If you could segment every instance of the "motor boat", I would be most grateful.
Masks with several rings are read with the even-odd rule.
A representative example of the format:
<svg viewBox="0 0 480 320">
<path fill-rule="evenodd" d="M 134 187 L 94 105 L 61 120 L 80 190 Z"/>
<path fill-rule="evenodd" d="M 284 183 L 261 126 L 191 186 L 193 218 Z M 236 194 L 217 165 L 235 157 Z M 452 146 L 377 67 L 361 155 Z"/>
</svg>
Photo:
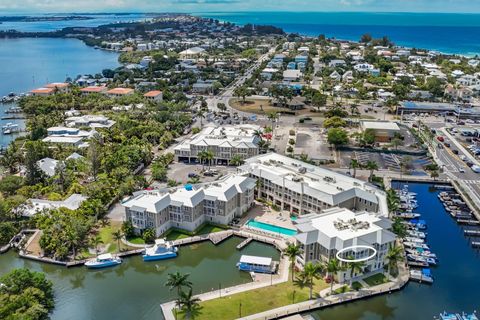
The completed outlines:
<svg viewBox="0 0 480 320">
<path fill-rule="evenodd" d="M 99 255 L 95 258 L 91 259 L 86 262 L 85 261 L 85 266 L 89 268 L 94 269 L 110 267 L 118 265 L 122 263 L 122 259 L 119 257 L 115 257 L 111 254 L 107 253 L 108 254 L 103 254 Z"/>
<path fill-rule="evenodd" d="M 143 257 L 143 261 L 151 261 L 167 259 L 176 257 L 177 255 L 178 248 L 174 246 L 173 241 L 166 241 L 166 239 L 155 239 L 155 243 L 152 247 L 146 248 Z"/>
</svg>

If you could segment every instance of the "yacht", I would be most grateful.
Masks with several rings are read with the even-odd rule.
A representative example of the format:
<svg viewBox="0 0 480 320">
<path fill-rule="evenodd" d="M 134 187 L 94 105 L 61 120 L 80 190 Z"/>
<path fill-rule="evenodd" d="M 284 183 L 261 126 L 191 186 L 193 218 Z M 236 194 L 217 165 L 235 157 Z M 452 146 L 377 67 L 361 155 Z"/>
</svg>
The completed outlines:
<svg viewBox="0 0 480 320">
<path fill-rule="evenodd" d="M 19 130 L 19 125 L 17 124 L 11 123 L 7 123 L 6 125 L 2 127 L 2 131 L 5 135 L 20 131 Z"/>
<path fill-rule="evenodd" d="M 107 253 L 108 254 L 103 254 L 99 255 L 95 258 L 91 259 L 86 262 L 85 261 L 85 266 L 89 268 L 95 269 L 109 267 L 118 265 L 122 263 L 122 259 L 119 257 L 115 257 L 111 254 Z"/>
<path fill-rule="evenodd" d="M 437 259 L 437 258 L 436 254 L 431 252 L 427 250 L 424 250 L 420 248 L 412 249 L 406 248 L 405 250 L 407 253 L 423 257 L 426 257 L 430 258 Z"/>
<path fill-rule="evenodd" d="M 408 236 L 403 239 L 406 239 L 404 240 L 408 242 L 419 243 L 423 243 L 425 242 L 424 239 L 419 238 L 415 237 Z"/>
<path fill-rule="evenodd" d="M 408 260 L 418 262 L 425 263 L 425 262 L 429 264 L 430 265 L 435 265 L 437 264 L 436 259 L 427 257 L 425 257 L 413 254 L 407 254 L 407 258 Z"/>
<path fill-rule="evenodd" d="M 410 236 L 422 239 L 425 239 L 426 237 L 426 233 L 424 232 L 419 231 L 415 230 L 407 230 L 407 234 Z"/>
<path fill-rule="evenodd" d="M 174 245 L 172 241 L 166 241 L 166 239 L 156 239 L 153 247 L 146 248 L 143 257 L 143 261 L 152 261 L 165 259 L 172 258 L 176 257 L 178 249 Z"/>
<path fill-rule="evenodd" d="M 430 271 L 430 270 L 431 269 L 425 268 L 421 270 L 415 270 L 417 269 L 410 270 L 410 277 L 413 281 L 414 280 L 421 282 L 429 283 L 429 284 L 433 283 L 433 277 Z"/>
<path fill-rule="evenodd" d="M 407 241 L 403 243 L 404 245 L 405 246 L 411 248 L 420 248 L 425 250 L 429 250 L 430 249 L 428 245 L 424 243 L 410 242 Z"/>
</svg>

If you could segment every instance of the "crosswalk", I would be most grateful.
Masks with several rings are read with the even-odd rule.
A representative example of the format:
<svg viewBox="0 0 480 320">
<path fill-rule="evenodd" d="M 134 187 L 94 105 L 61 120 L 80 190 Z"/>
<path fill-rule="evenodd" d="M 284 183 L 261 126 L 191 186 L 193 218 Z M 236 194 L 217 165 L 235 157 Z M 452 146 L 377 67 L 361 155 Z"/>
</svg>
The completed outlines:
<svg viewBox="0 0 480 320">
<path fill-rule="evenodd" d="M 460 180 L 463 182 L 469 184 L 480 184 L 480 180 Z"/>
</svg>

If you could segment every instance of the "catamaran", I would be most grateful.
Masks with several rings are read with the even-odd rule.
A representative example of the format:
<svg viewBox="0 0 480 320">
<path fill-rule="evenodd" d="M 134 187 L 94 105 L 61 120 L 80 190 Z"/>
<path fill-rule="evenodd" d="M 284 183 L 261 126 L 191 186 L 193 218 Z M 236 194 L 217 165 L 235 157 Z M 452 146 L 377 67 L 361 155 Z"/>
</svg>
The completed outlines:
<svg viewBox="0 0 480 320">
<path fill-rule="evenodd" d="M 176 257 L 177 255 L 178 248 L 174 246 L 173 241 L 166 241 L 166 239 L 156 239 L 153 247 L 146 248 L 143 257 L 143 261 L 151 261 L 167 259 Z"/>
</svg>

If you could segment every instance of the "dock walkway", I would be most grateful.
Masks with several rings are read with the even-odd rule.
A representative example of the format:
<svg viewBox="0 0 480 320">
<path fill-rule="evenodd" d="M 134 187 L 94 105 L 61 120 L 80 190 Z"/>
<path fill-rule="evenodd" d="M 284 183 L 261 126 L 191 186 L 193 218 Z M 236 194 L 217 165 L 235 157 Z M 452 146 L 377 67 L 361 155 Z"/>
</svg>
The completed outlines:
<svg viewBox="0 0 480 320">
<path fill-rule="evenodd" d="M 242 249 L 252 241 L 254 240 L 252 238 L 248 238 L 246 239 L 236 247 L 238 249 L 236 250 L 240 250 Z"/>
</svg>

